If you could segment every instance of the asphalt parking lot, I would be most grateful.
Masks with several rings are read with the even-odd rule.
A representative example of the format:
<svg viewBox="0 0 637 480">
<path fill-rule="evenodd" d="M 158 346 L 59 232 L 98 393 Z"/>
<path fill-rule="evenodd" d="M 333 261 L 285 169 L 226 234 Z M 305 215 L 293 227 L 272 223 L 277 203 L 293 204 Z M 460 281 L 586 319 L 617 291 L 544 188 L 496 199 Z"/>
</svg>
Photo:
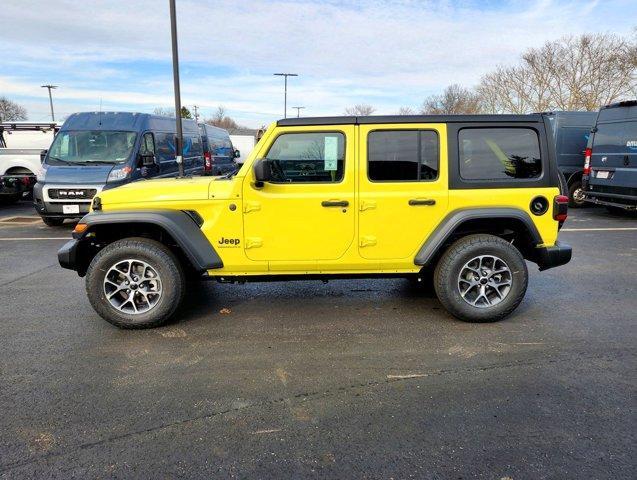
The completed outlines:
<svg viewBox="0 0 637 480">
<path fill-rule="evenodd" d="M 2 222 L 9 217 L 35 215 L 28 202 L 0 209 L 0 478 L 291 478 L 307 477 L 368 478 L 515 478 L 636 478 L 637 318 L 637 218 L 616 216 L 597 208 L 572 211 L 560 238 L 574 247 L 574 258 L 567 266 L 540 273 L 533 266 L 527 298 L 512 317 L 496 324 L 465 324 L 450 317 L 431 294 L 405 280 L 377 280 L 226 285 L 211 283 L 192 286 L 178 322 L 162 328 L 143 331 L 120 331 L 99 318 L 87 301 L 82 279 L 57 265 L 56 251 L 70 234 L 71 225 L 50 229 L 34 218 L 31 223 Z"/>
</svg>

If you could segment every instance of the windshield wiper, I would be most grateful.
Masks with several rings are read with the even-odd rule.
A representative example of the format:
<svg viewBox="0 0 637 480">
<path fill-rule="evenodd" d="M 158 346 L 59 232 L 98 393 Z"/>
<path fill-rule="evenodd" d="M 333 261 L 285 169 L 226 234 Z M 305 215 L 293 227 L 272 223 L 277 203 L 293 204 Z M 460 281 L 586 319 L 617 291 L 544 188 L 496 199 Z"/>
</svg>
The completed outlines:
<svg viewBox="0 0 637 480">
<path fill-rule="evenodd" d="M 120 163 L 115 161 L 99 160 L 89 160 L 84 163 L 86 164 L 91 164 L 110 165 L 114 165 L 118 163 Z"/>
<path fill-rule="evenodd" d="M 66 160 L 61 159 L 57 157 L 51 156 L 49 155 L 48 159 L 63 163 L 64 164 L 70 165 L 74 165 L 78 162 L 74 162 Z"/>
</svg>

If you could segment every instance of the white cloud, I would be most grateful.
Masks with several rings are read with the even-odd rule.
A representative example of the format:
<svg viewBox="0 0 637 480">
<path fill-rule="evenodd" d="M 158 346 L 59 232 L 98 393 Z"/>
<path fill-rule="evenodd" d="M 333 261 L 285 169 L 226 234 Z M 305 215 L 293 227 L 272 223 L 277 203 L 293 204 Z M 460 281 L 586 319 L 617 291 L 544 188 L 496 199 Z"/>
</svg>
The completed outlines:
<svg viewBox="0 0 637 480">
<path fill-rule="evenodd" d="M 484 8 L 481 2 L 452 3 L 399 0 L 358 2 L 262 1 L 211 1 L 177 0 L 184 103 L 196 103 L 208 109 L 222 103 L 235 116 L 254 125 L 280 116 L 282 97 L 281 80 L 270 76 L 273 71 L 295 71 L 303 76 L 290 81 L 289 104 L 306 104 L 308 114 L 338 114 L 349 104 L 364 101 L 375 104 L 382 112 L 391 113 L 403 104 L 419 105 L 424 96 L 453 82 L 471 85 L 496 64 L 514 62 L 524 49 L 566 34 L 609 29 L 628 31 L 637 8 L 627 1 L 587 2 L 515 2 Z M 55 93 L 57 101 L 77 104 L 102 101 L 114 105 L 129 105 L 129 109 L 172 104 L 172 87 L 169 68 L 159 72 L 158 66 L 166 67 L 170 59 L 170 39 L 167 2 L 154 0 L 111 0 L 107 2 L 64 0 L 45 2 L 33 0 L 4 0 L 1 15 L 0 41 L 5 46 L 3 63 L 0 67 L 0 94 L 12 92 L 27 97 L 42 96 L 35 88 L 51 76 L 65 85 Z"/>
</svg>

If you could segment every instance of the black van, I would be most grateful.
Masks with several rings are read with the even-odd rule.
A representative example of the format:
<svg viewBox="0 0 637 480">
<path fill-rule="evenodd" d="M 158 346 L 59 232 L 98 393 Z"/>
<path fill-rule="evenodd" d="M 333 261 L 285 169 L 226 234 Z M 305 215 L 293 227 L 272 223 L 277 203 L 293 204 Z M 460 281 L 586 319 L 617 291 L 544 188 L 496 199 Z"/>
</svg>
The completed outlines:
<svg viewBox="0 0 637 480">
<path fill-rule="evenodd" d="M 585 150 L 587 146 L 591 130 L 597 117 L 597 112 L 558 111 L 544 113 L 551 126 L 556 149 L 556 156 L 558 167 L 563 174 L 567 182 L 570 207 L 582 207 L 585 203 L 582 187 L 583 168 L 585 157 Z"/>
<path fill-rule="evenodd" d="M 204 157 L 204 173 L 210 175 L 222 175 L 236 170 L 239 166 L 234 159 L 240 157 L 240 152 L 234 149 L 229 135 L 227 131 L 221 128 L 202 123 L 198 126 L 203 145 Z"/>
<path fill-rule="evenodd" d="M 637 210 L 637 100 L 633 100 L 612 104 L 601 108 L 587 145 L 583 176 L 585 200 L 592 203 L 604 205 L 612 209 Z"/>
</svg>

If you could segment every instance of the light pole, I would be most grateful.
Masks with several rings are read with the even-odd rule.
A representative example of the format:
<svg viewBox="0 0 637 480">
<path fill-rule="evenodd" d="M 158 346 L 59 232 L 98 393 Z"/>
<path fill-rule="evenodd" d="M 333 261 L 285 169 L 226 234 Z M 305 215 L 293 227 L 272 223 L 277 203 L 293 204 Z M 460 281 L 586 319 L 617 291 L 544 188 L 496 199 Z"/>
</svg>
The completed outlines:
<svg viewBox="0 0 637 480">
<path fill-rule="evenodd" d="M 300 116 L 300 110 L 307 108 L 303 106 L 293 106 L 295 107 L 291 107 L 297 110 L 297 118 L 301 117 Z"/>
<path fill-rule="evenodd" d="M 41 88 L 47 88 L 49 96 L 50 103 L 51 119 L 53 123 L 55 121 L 53 104 L 52 99 L 52 94 L 51 90 L 59 87 L 55 85 L 46 84 L 48 85 L 42 85 Z"/>
<path fill-rule="evenodd" d="M 175 105 L 177 137 L 176 146 L 176 161 L 178 165 L 179 177 L 184 177 L 183 156 L 183 133 L 181 115 L 181 105 L 180 92 L 179 69 L 177 36 L 176 13 L 175 0 L 169 0 L 171 27 L 172 50 L 173 70 Z"/>
<path fill-rule="evenodd" d="M 287 81 L 288 77 L 297 77 L 298 75 L 299 74 L 291 73 L 275 73 L 272 75 L 277 76 L 283 76 L 284 78 L 284 118 L 287 118 Z"/>
</svg>

